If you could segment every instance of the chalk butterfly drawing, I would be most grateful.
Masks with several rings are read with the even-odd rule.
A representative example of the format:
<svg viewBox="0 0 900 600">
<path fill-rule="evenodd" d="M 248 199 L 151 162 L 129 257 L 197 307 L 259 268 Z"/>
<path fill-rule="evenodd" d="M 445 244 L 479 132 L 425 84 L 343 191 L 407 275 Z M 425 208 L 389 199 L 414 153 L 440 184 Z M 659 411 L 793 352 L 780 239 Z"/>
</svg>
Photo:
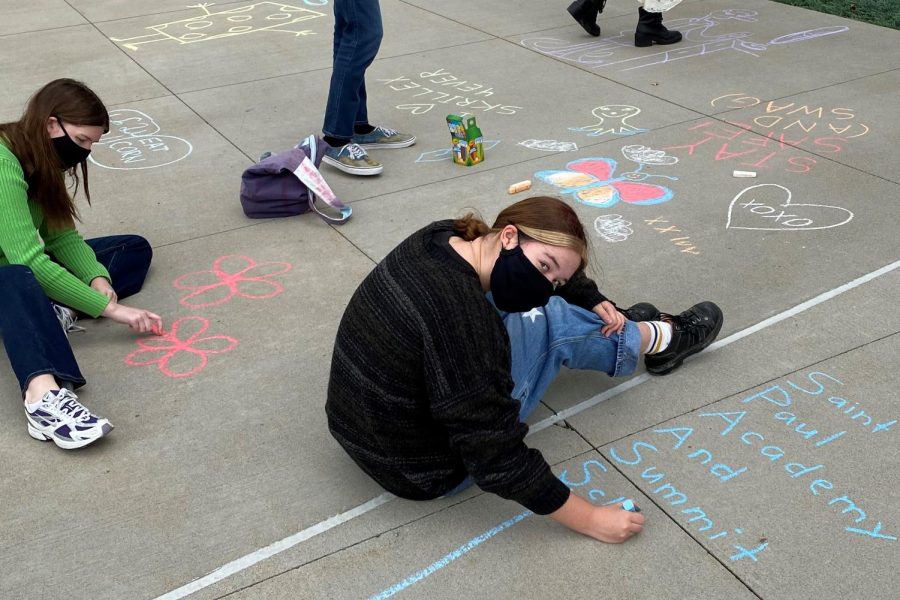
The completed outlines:
<svg viewBox="0 0 900 600">
<path fill-rule="evenodd" d="M 636 205 L 653 205 L 669 201 L 674 194 L 668 187 L 641 182 L 650 177 L 665 177 L 669 179 L 678 179 L 673 177 L 642 173 L 643 164 L 635 171 L 615 175 L 617 164 L 615 160 L 608 158 L 596 157 L 577 160 L 568 163 L 565 170 L 545 170 L 536 172 L 534 177 L 561 189 L 562 192 L 587 205 L 602 208 L 611 207 L 620 201 Z"/>
</svg>

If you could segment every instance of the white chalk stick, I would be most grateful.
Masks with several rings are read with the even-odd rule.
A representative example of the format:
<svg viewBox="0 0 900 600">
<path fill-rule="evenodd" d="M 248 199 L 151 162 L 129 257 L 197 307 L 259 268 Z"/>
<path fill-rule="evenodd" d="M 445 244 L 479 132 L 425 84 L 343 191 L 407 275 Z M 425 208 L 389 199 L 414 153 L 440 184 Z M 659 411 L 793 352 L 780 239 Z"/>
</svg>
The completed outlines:
<svg viewBox="0 0 900 600">
<path fill-rule="evenodd" d="M 736 170 L 732 172 L 734 177 L 742 177 L 751 178 L 756 177 L 756 172 L 748 171 Z"/>
</svg>

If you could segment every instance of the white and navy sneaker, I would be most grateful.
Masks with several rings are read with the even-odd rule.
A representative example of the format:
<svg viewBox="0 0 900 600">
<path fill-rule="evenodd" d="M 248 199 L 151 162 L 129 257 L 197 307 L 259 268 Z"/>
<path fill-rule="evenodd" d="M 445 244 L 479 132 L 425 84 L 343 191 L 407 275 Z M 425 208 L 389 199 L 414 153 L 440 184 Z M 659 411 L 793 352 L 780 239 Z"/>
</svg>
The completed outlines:
<svg viewBox="0 0 900 600">
<path fill-rule="evenodd" d="M 77 396 L 65 387 L 60 389 L 48 391 L 39 402 L 32 405 L 26 404 L 26 414 L 29 435 L 40 441 L 52 440 L 58 447 L 65 449 L 74 449 L 83 447 L 97 440 L 111 432 L 114 426 L 106 419 L 94 415 L 78 401 Z"/>
<path fill-rule="evenodd" d="M 71 332 L 86 332 L 85 328 L 78 325 L 76 325 L 77 317 L 76 313 L 70 308 L 54 303 L 51 304 L 59 322 L 67 336 Z"/>
</svg>

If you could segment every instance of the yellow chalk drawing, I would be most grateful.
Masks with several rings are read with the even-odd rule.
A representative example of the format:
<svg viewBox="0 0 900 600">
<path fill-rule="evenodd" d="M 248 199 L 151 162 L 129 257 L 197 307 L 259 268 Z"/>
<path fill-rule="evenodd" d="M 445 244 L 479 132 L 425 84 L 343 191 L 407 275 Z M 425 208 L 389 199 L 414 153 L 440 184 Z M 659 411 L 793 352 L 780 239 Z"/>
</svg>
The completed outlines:
<svg viewBox="0 0 900 600">
<path fill-rule="evenodd" d="M 315 33 L 305 29 L 298 23 L 327 15 L 316 11 L 271 1 L 264 1 L 212 13 L 208 7 L 215 5 L 208 2 L 187 7 L 203 9 L 204 14 L 192 18 L 146 27 L 154 33 L 128 38 L 108 38 L 130 50 L 137 51 L 139 45 L 155 42 L 171 40 L 180 44 L 187 44 L 207 41 L 251 33 L 272 31 L 291 33 L 297 36 L 307 36 Z"/>
</svg>

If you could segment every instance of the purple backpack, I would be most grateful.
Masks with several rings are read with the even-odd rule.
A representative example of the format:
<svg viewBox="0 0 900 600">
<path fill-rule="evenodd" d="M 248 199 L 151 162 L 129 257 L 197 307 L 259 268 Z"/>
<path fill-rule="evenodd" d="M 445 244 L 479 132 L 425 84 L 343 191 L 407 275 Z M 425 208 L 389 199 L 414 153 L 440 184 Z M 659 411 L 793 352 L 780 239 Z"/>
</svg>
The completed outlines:
<svg viewBox="0 0 900 600">
<path fill-rule="evenodd" d="M 259 162 L 243 171 L 240 198 L 245 216 L 252 218 L 268 218 L 298 215 L 312 210 L 329 223 L 342 224 L 350 218 L 353 210 L 338 199 L 318 171 L 322 155 L 327 147 L 326 143 L 312 134 L 292 149 L 281 153 L 264 155 Z M 316 200 L 321 200 L 339 212 L 339 216 L 327 214 L 316 205 Z"/>
</svg>

